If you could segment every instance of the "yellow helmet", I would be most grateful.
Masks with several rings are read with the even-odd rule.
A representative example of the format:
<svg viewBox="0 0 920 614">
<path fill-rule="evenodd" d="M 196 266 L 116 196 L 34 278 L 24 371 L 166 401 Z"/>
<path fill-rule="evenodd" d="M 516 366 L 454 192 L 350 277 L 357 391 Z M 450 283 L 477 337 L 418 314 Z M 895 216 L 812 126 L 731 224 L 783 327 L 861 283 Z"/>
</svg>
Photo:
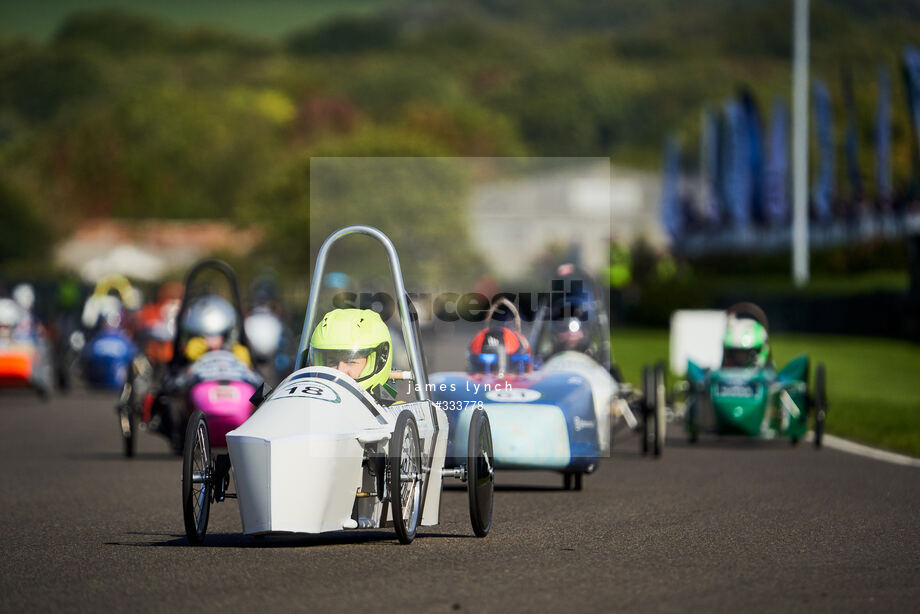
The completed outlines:
<svg viewBox="0 0 920 614">
<path fill-rule="evenodd" d="M 367 309 L 336 309 L 326 314 L 316 327 L 311 338 L 308 364 L 315 366 L 336 366 L 341 362 L 361 358 L 367 358 L 367 363 L 360 375 L 355 379 L 365 389 L 370 390 L 385 383 L 389 378 L 392 362 L 392 344 L 389 330 L 377 312 Z"/>
</svg>

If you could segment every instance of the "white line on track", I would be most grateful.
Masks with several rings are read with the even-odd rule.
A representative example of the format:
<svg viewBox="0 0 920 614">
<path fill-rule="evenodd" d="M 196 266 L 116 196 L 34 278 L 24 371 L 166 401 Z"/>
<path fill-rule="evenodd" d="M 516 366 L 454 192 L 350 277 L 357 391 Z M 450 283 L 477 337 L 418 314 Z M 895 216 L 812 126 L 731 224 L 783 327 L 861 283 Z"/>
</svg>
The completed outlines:
<svg viewBox="0 0 920 614">
<path fill-rule="evenodd" d="M 823 434 L 822 445 L 832 449 L 865 457 L 889 463 L 920 468 L 920 459 L 871 447 L 838 437 L 826 434 Z M 810 430 L 807 435 L 808 441 L 813 441 L 814 434 Z"/>
</svg>

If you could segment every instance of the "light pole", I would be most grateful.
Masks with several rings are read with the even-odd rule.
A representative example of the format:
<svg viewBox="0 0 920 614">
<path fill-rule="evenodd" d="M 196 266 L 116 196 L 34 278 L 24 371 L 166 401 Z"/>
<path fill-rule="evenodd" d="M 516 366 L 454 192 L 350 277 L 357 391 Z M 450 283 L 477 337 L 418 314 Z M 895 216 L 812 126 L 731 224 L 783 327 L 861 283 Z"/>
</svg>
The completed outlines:
<svg viewBox="0 0 920 614">
<path fill-rule="evenodd" d="M 809 0 L 794 0 L 794 15 L 793 32 L 794 36 L 793 73 L 793 215 L 792 241 L 793 279 L 796 286 L 805 286 L 809 279 L 808 212 L 808 109 L 809 77 L 808 73 L 809 43 Z"/>
</svg>

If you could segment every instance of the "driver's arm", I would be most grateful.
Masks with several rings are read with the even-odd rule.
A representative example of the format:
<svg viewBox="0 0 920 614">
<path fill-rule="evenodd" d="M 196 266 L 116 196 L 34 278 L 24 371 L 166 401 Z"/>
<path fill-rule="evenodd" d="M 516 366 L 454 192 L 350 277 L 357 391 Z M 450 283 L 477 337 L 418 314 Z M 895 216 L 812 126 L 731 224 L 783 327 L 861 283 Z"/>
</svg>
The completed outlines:
<svg viewBox="0 0 920 614">
<path fill-rule="evenodd" d="M 185 349 L 185 355 L 189 361 L 194 362 L 198 360 L 208 349 L 206 341 L 201 337 L 193 337 L 187 342 Z"/>
<path fill-rule="evenodd" d="M 246 366 L 251 367 L 252 363 L 250 353 L 248 349 L 243 345 L 238 343 L 232 348 L 232 352 L 238 360 L 245 364 Z"/>
</svg>

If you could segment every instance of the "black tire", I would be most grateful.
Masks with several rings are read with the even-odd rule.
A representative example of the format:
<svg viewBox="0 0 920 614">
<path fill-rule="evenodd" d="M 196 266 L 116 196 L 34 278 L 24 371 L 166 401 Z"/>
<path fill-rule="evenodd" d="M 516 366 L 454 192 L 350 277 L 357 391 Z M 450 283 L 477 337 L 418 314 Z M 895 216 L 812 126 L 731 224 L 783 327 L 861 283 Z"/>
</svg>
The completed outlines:
<svg viewBox="0 0 920 614">
<path fill-rule="evenodd" d="M 665 399 L 666 393 L 666 386 L 664 365 L 660 363 L 654 368 L 654 402 L 653 406 L 654 420 L 654 430 L 652 430 L 653 446 L 653 452 L 654 456 L 659 457 L 663 451 L 666 434 L 666 403 Z"/>
<path fill-rule="evenodd" d="M 819 363 L 816 369 L 815 384 L 813 396 L 813 407 L 815 419 L 814 428 L 814 447 L 819 450 L 822 445 L 823 434 L 828 408 L 826 392 L 826 372 L 824 363 Z"/>
<path fill-rule="evenodd" d="M 208 429 L 205 415 L 197 409 L 190 418 L 187 427 L 183 453 L 182 498 L 183 511 L 186 535 L 190 544 L 195 545 L 201 544 L 206 533 L 213 485 L 211 481 L 212 471 L 211 454 Z"/>
<path fill-rule="evenodd" d="M 422 469 L 418 428 L 414 416 L 407 410 L 399 414 L 389 445 L 388 464 L 388 482 L 394 527 L 400 543 L 410 544 L 415 538 L 421 514 Z"/>
<path fill-rule="evenodd" d="M 572 489 L 573 481 L 573 474 L 570 472 L 564 472 L 563 475 L 563 490 L 567 491 Z"/>
<path fill-rule="evenodd" d="M 649 366 L 643 366 L 642 373 L 642 385 L 643 394 L 641 402 L 640 454 L 644 455 L 648 454 L 649 448 L 649 418 L 651 411 L 651 392 L 653 388 L 653 376 Z"/>
<path fill-rule="evenodd" d="M 697 444 L 699 437 L 699 423 L 696 415 L 696 406 L 695 405 L 688 407 L 687 419 L 687 427 L 688 442 L 691 444 Z"/>
<path fill-rule="evenodd" d="M 688 442 L 694 444 L 698 442 L 700 429 L 698 413 L 700 401 L 694 387 L 689 390 L 687 395 L 686 404 L 685 431 L 686 430 Z"/>
<path fill-rule="evenodd" d="M 660 448 L 657 434 L 659 430 L 658 423 L 658 411 L 656 402 L 653 398 L 647 412 L 646 443 L 645 452 L 647 455 L 650 451 L 654 457 L 660 455 Z"/>
<path fill-rule="evenodd" d="M 136 446 L 137 422 L 137 418 L 135 413 L 130 406 L 126 404 L 121 404 L 118 409 L 118 414 L 123 444 L 123 452 L 125 457 L 130 458 L 134 457 Z"/>
<path fill-rule="evenodd" d="M 492 521 L 494 494 L 493 450 L 490 423 L 486 412 L 482 409 L 476 409 L 472 414 L 468 436 L 467 481 L 471 524 L 475 535 L 484 538 L 490 532 Z"/>
<path fill-rule="evenodd" d="M 62 392 L 66 392 L 69 391 L 70 385 L 70 379 L 65 367 L 61 366 L 56 371 L 56 382 L 58 390 Z"/>
<path fill-rule="evenodd" d="M 174 453 L 179 456 L 183 455 L 190 427 L 191 417 L 185 417 L 184 413 L 185 409 L 179 410 L 172 398 L 168 398 L 165 403 L 162 418 L 165 430 L 168 434 L 171 447 Z"/>
<path fill-rule="evenodd" d="M 583 487 L 583 478 L 584 474 L 580 472 L 574 474 L 574 491 L 581 491 Z"/>
</svg>

